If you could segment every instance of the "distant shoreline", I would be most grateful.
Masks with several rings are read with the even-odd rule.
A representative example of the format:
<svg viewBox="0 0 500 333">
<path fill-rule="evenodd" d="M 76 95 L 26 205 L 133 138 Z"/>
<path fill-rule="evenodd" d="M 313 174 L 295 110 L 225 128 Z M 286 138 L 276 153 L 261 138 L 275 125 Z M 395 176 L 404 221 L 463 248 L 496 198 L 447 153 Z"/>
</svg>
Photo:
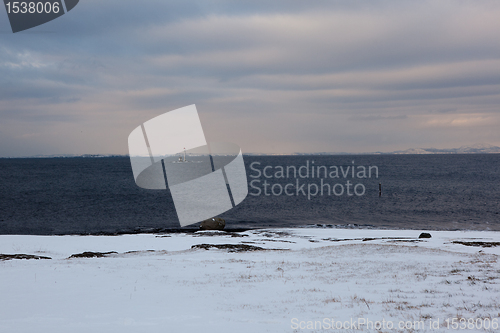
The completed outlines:
<svg viewBox="0 0 500 333">
<path fill-rule="evenodd" d="M 380 226 L 370 225 L 348 224 L 343 225 L 323 224 L 308 224 L 306 225 L 274 226 L 250 227 L 242 227 L 226 228 L 221 231 L 212 231 L 215 232 L 220 232 L 223 234 L 229 234 L 270 229 L 277 230 L 286 230 L 291 228 L 295 229 L 314 230 L 357 230 L 361 231 L 372 230 L 385 231 L 385 230 L 408 231 L 420 231 L 418 230 L 445 232 L 500 232 L 500 230 L 488 229 L 471 229 L 449 228 L 422 228 L 422 226 L 416 226 L 413 228 L 408 227 L 402 228 L 395 226 Z M 94 232 L 55 233 L 51 234 L 20 234 L 16 233 L 11 234 L 7 233 L 0 235 L 32 236 L 116 236 L 146 234 L 167 235 L 172 234 L 185 234 L 190 235 L 202 230 L 197 227 L 190 226 L 185 228 L 143 228 L 139 227 L 132 229 L 109 232 L 104 231 Z"/>
<path fill-rule="evenodd" d="M 299 153 L 281 154 L 277 153 L 273 154 L 247 153 L 243 153 L 243 156 L 281 157 L 294 156 L 370 156 L 393 155 L 408 155 L 412 156 L 419 155 L 491 155 L 500 154 L 500 146 L 499 151 L 483 152 L 484 151 L 476 152 L 447 152 L 443 151 L 435 152 L 418 153 L 402 152 L 374 152 L 352 153 L 344 152 L 334 153 L 324 153 L 320 152 L 316 153 Z M 18 156 L 14 157 L 6 156 L 0 156 L 0 159 L 71 159 L 86 158 L 84 159 L 93 158 L 129 158 L 129 155 L 122 155 L 114 154 L 110 155 L 88 154 L 82 155 L 51 155 L 29 156 Z"/>
</svg>

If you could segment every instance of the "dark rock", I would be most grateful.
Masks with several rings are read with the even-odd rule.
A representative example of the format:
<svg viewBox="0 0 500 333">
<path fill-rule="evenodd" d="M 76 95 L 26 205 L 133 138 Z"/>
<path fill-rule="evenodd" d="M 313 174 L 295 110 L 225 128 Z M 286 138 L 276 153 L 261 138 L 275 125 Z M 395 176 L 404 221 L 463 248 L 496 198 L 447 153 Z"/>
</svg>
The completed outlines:
<svg viewBox="0 0 500 333">
<path fill-rule="evenodd" d="M 430 238 L 432 237 L 430 233 L 421 233 L 419 236 L 419 238 Z"/>
<path fill-rule="evenodd" d="M 223 230 L 225 227 L 225 220 L 217 217 L 218 218 L 214 218 L 208 219 L 203 221 L 200 226 L 200 230 Z"/>
<path fill-rule="evenodd" d="M 500 242 L 489 242 L 471 241 L 472 242 L 464 241 L 453 241 L 454 244 L 459 244 L 467 246 L 484 247 L 493 247 L 500 246 Z"/>
<path fill-rule="evenodd" d="M 42 259 L 51 259 L 50 257 L 40 256 L 24 254 L 0 254 L 0 260 L 4 260 L 21 259 L 27 259 L 25 260 L 33 259 L 37 260 Z"/>
<path fill-rule="evenodd" d="M 97 258 L 105 257 L 111 254 L 117 254 L 117 252 L 113 251 L 109 252 L 104 252 L 106 253 L 97 252 L 85 252 L 78 254 L 74 254 L 69 257 L 70 258 L 90 258 L 99 257 Z"/>
<path fill-rule="evenodd" d="M 202 249 L 209 250 L 210 248 L 225 249 L 229 250 L 229 252 L 234 252 L 255 251 L 265 251 L 266 249 L 259 247 L 250 245 L 242 244 L 197 244 L 199 245 L 194 245 L 190 248 L 195 249 Z"/>
</svg>

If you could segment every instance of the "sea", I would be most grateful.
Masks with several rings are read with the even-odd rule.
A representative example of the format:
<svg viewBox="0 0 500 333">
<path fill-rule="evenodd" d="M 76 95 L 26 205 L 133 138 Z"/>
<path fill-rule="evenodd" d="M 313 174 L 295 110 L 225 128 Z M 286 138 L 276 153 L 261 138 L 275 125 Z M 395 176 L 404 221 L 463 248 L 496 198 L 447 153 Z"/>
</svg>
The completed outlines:
<svg viewBox="0 0 500 333">
<path fill-rule="evenodd" d="M 267 156 L 244 155 L 249 189 L 249 193 L 245 200 L 232 209 L 219 215 L 226 221 L 226 229 L 309 227 L 322 228 L 365 228 L 451 230 L 500 230 L 500 154 L 434 154 L 430 155 L 292 155 Z M 135 184 L 129 157 L 26 158 L 0 158 L 0 234 L 54 235 L 77 234 L 120 234 L 146 232 L 190 231 L 199 229 L 199 223 L 181 229 L 170 190 L 144 190 Z"/>
</svg>

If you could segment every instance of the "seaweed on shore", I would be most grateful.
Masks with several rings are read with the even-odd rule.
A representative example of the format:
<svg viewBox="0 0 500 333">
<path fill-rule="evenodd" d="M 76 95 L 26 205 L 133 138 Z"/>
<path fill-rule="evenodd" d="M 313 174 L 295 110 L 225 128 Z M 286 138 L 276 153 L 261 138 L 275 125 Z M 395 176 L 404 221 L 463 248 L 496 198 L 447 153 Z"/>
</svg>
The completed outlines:
<svg viewBox="0 0 500 333">
<path fill-rule="evenodd" d="M 248 237 L 248 235 L 235 232 L 227 232 L 223 231 L 221 232 L 197 232 L 193 234 L 193 237 L 204 237 L 221 236 L 240 237 Z"/>
</svg>

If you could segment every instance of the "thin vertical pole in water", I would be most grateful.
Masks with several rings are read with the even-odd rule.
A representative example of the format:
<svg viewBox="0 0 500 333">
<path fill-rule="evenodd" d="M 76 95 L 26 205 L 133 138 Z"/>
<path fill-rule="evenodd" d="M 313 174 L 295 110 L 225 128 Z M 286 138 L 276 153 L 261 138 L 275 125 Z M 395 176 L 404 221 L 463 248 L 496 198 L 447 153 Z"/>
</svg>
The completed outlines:
<svg viewBox="0 0 500 333">
<path fill-rule="evenodd" d="M 380 182 L 379 184 L 379 197 L 381 197 L 382 193 L 382 186 Z"/>
</svg>

